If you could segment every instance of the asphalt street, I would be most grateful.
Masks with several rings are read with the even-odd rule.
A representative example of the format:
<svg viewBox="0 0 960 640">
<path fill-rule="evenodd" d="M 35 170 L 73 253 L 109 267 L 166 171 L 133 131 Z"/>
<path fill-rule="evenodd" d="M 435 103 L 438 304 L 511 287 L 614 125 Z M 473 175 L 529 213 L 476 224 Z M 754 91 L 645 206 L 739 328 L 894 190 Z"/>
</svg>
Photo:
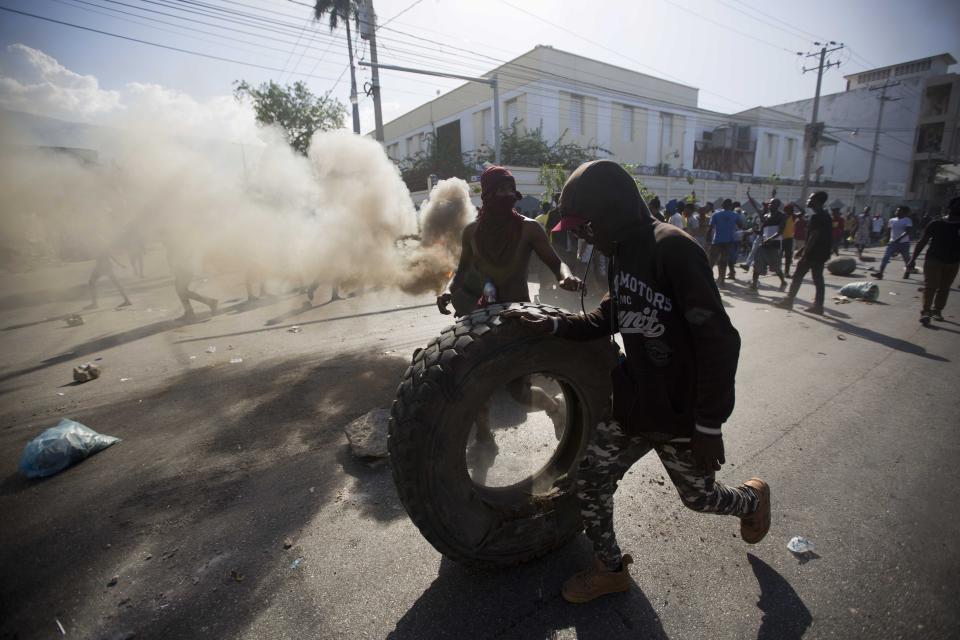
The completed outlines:
<svg viewBox="0 0 960 640">
<path fill-rule="evenodd" d="M 412 525 L 396 495 L 388 463 L 359 460 L 351 454 L 341 427 L 372 409 L 389 407 L 411 354 L 452 321 L 436 312 L 432 298 L 382 290 L 327 303 L 323 287 L 310 310 L 294 292 L 247 305 L 241 274 L 207 274 L 194 288 L 221 298 L 223 313 L 189 326 L 174 322 L 180 311 L 161 250 L 152 250 L 144 280 L 123 276 L 134 305 L 122 309 L 104 281 L 100 309 L 83 312 L 84 325 L 69 328 L 62 318 L 88 303 L 85 285 L 92 262 L 0 275 L 0 576 L 0 638 L 58 638 L 109 638 L 505 638 L 960 638 L 960 500 L 955 489 L 960 483 L 960 296 L 955 289 L 942 322 L 925 329 L 919 322 L 919 275 L 904 281 L 900 263 L 889 267 L 878 304 L 831 300 L 845 282 L 867 279 L 864 263 L 852 279 L 827 275 L 828 311 L 823 317 L 775 309 L 775 278 L 764 279 L 759 296 L 748 295 L 744 275 L 722 294 L 743 341 L 734 414 L 724 428 L 727 463 L 718 478 L 733 484 L 759 474 L 773 486 L 773 524 L 767 539 L 752 547 L 738 539 L 738 521 L 685 510 L 656 458 L 649 455 L 628 474 L 616 495 L 616 529 L 621 545 L 636 558 L 631 591 L 583 605 L 568 605 L 558 593 L 562 580 L 591 561 L 590 546 L 582 535 L 555 553 L 518 568 L 492 572 L 467 568 L 441 557 Z M 123 441 L 47 480 L 27 481 L 15 469 L 25 443 L 64 416 Z M 103 367 L 100 379 L 72 385 L 71 368 L 89 360 Z M 797 534 L 813 540 L 815 553 L 798 559 L 785 546 Z M 814 294 L 809 279 L 800 292 L 799 310 Z"/>
</svg>

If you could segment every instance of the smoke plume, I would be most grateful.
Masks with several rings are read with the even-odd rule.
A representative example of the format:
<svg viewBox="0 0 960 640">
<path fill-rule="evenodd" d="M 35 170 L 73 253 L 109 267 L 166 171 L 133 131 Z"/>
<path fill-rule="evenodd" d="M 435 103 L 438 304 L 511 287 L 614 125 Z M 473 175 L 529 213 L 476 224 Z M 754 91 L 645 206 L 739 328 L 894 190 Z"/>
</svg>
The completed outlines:
<svg viewBox="0 0 960 640">
<path fill-rule="evenodd" d="M 120 256 L 131 244 L 161 242 L 171 263 L 198 272 L 242 271 L 255 279 L 281 279 L 291 282 L 350 282 L 369 287 L 394 285 L 414 294 L 439 290 L 456 264 L 460 232 L 472 213 L 468 187 L 461 179 L 439 183 L 422 210 L 423 243 L 400 240 L 418 234 L 416 211 L 398 170 L 376 141 L 342 131 L 315 134 L 307 158 L 291 150 L 278 130 L 254 129 L 251 109 L 239 111 L 235 101 L 213 100 L 203 104 L 154 86 L 137 84 L 100 101 L 97 126 L 77 129 L 73 150 L 53 149 L 50 141 L 23 124 L 23 114 L 0 110 L 0 243 L 4 259 L 45 252 L 61 259 L 93 258 L 106 252 Z M 76 76 L 41 52 L 17 45 L 37 62 L 38 72 L 67 78 L 90 101 L 101 91 L 93 78 Z M 0 82 L 0 105 L 23 107 L 12 96 L 39 95 L 37 88 L 54 81 L 44 75 L 36 84 Z M 186 122 L 151 116 L 172 103 L 192 114 Z M 229 141 L 218 140 L 215 125 L 218 111 L 229 124 Z M 58 92 L 58 110 L 73 104 Z"/>
</svg>

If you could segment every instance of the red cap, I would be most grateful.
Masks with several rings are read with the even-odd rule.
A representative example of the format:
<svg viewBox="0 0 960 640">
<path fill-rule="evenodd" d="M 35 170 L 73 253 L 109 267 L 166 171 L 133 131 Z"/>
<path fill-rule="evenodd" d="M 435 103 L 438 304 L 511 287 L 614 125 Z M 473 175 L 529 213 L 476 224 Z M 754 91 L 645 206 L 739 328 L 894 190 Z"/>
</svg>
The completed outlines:
<svg viewBox="0 0 960 640">
<path fill-rule="evenodd" d="M 575 229 L 587 223 L 589 220 L 575 216 L 567 216 L 562 218 L 558 224 L 550 230 L 553 232 L 557 232 Z"/>
</svg>

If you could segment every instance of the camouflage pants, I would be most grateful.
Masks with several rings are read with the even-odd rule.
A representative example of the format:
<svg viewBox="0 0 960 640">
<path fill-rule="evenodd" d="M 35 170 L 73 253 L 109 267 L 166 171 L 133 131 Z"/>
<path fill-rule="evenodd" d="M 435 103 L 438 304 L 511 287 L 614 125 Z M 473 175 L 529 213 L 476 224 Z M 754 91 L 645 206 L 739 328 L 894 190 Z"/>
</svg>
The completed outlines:
<svg viewBox="0 0 960 640">
<path fill-rule="evenodd" d="M 749 514 L 756 510 L 758 496 L 751 488 L 743 486 L 733 488 L 715 481 L 713 472 L 705 473 L 697 469 L 689 445 L 689 438 L 678 438 L 660 443 L 642 436 L 632 436 L 625 433 L 619 423 L 611 420 L 599 422 L 578 471 L 577 489 L 585 531 L 600 559 L 611 568 L 619 566 L 621 554 L 613 529 L 613 498 L 618 483 L 631 466 L 651 450 L 655 450 L 677 490 L 683 503 L 690 509 L 701 512 L 740 516 Z"/>
</svg>

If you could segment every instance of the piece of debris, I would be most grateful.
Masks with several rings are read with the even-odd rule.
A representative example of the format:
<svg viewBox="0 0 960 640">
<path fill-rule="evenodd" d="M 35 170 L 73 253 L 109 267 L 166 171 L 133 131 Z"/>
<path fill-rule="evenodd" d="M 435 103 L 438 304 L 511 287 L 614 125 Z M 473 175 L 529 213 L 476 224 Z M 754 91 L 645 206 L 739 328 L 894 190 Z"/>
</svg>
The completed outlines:
<svg viewBox="0 0 960 640">
<path fill-rule="evenodd" d="M 388 427 L 390 412 L 386 409 L 375 409 L 356 419 L 344 427 L 344 431 L 347 437 L 354 455 L 358 457 L 388 457 L 387 441 Z"/>
<path fill-rule="evenodd" d="M 196 355 L 192 355 L 188 357 L 190 360 L 194 360 L 198 357 Z"/>
<path fill-rule="evenodd" d="M 56 426 L 49 428 L 27 443 L 19 462 L 19 470 L 29 478 L 39 478 L 51 476 L 84 459 L 120 441 L 119 438 L 100 434 L 80 423 L 64 417 Z"/>
<path fill-rule="evenodd" d="M 879 286 L 874 282 L 863 281 L 861 282 L 848 283 L 840 289 L 839 294 L 848 298 L 855 299 L 859 299 L 869 301 L 876 301 L 879 297 Z"/>
<path fill-rule="evenodd" d="M 235 348 L 231 345 L 228 345 L 227 350 L 232 350 Z"/>
<path fill-rule="evenodd" d="M 55 618 L 55 621 L 58 628 L 62 635 L 66 636 L 66 632 L 62 624 L 59 620 L 59 619 Z"/>
<path fill-rule="evenodd" d="M 302 563 L 304 559 L 303 557 L 298 557 L 291 563 L 290 568 L 290 569 L 294 570 L 298 568 Z"/>
<path fill-rule="evenodd" d="M 302 328 L 298 325 L 292 325 L 288 330 L 288 332 L 293 333 L 302 333 Z"/>
<path fill-rule="evenodd" d="M 229 362 L 232 364 L 238 364 L 243 362 L 243 358 L 237 357 L 232 357 Z"/>
<path fill-rule="evenodd" d="M 894 295 L 893 296 L 899 295 L 895 292 L 891 292 L 893 291 L 887 293 L 890 295 Z"/>
<path fill-rule="evenodd" d="M 244 577 L 242 573 L 234 569 L 230 571 L 230 576 L 234 581 L 239 583 L 243 581 Z"/>
<path fill-rule="evenodd" d="M 125 377 L 121 378 L 120 377 L 120 382 L 126 382 L 131 380 L 131 378 Z"/>
<path fill-rule="evenodd" d="M 838 334 L 837 337 L 838 340 L 843 341 L 847 340 L 847 338 L 846 336 L 842 334 Z"/>
<path fill-rule="evenodd" d="M 107 584 L 108 587 L 112 587 L 116 585 L 118 583 L 119 579 L 119 575 L 114 575 L 109 581 Z"/>
<path fill-rule="evenodd" d="M 65 393 L 61 392 L 57 392 L 57 395 L 60 396 L 65 396 Z"/>
<path fill-rule="evenodd" d="M 210 353 L 211 354 L 216 352 L 216 347 L 212 345 L 206 348 L 206 353 Z"/>
<path fill-rule="evenodd" d="M 283 542 L 283 548 L 286 549 L 290 549 L 293 545 L 294 544 L 292 539 L 290 538 L 285 538 Z"/>
<path fill-rule="evenodd" d="M 78 314 L 71 314 L 65 317 L 66 326 L 73 327 L 84 325 L 84 321 L 82 316 Z"/>
<path fill-rule="evenodd" d="M 792 553 L 801 554 L 812 552 L 815 547 L 814 543 L 810 540 L 801 536 L 795 536 L 788 542 L 787 547 Z"/>
<path fill-rule="evenodd" d="M 99 378 L 101 374 L 101 370 L 99 366 L 89 362 L 84 364 L 76 366 L 73 370 L 73 381 L 82 383 Z"/>
</svg>

